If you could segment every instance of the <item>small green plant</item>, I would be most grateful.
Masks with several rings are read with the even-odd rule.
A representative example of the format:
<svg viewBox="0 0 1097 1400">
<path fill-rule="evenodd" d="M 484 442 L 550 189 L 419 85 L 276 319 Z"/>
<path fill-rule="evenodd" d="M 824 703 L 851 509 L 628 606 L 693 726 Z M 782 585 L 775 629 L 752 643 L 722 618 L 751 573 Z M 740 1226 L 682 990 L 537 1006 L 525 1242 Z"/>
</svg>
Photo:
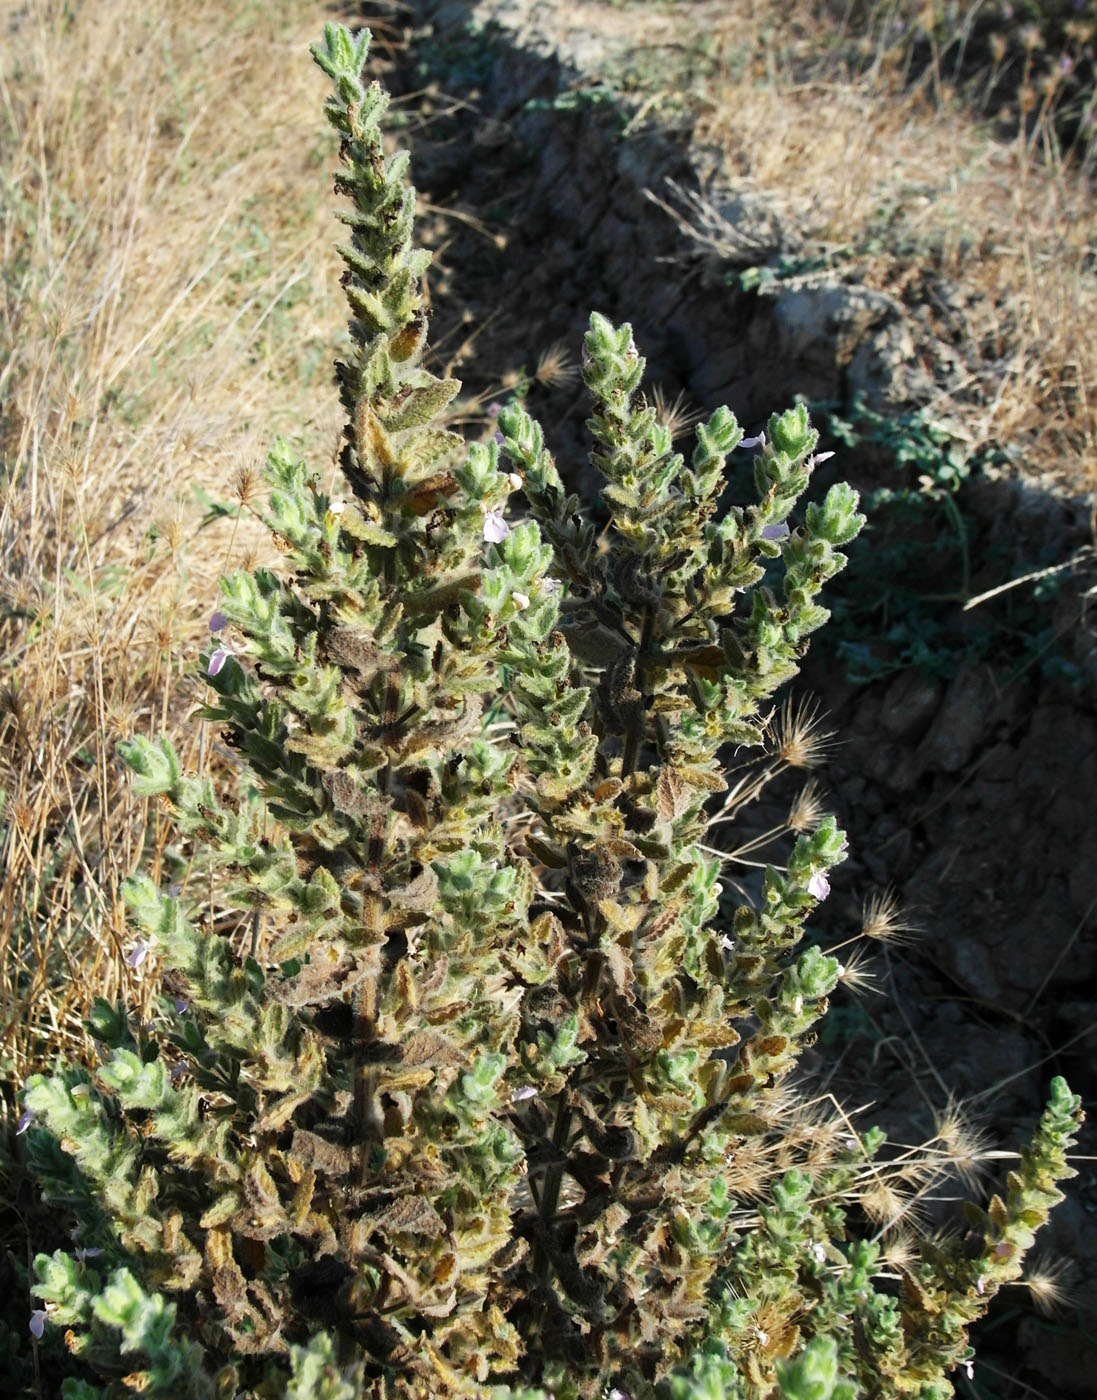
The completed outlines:
<svg viewBox="0 0 1097 1400">
<path fill-rule="evenodd" d="M 852 562 L 832 597 L 833 620 L 826 639 L 843 657 L 851 680 L 864 683 L 912 666 L 948 678 L 966 661 L 986 658 L 1018 674 L 1031 666 L 1074 682 L 1080 669 L 1062 652 L 1047 603 L 1066 579 L 1056 560 L 1034 559 L 1030 586 L 991 591 L 992 604 L 969 612 L 965 607 L 972 599 L 972 558 L 1007 577 L 1017 571 L 1016 541 L 998 531 L 984 531 L 965 506 L 964 487 L 1001 453 L 1001 449 L 974 447 L 958 426 L 919 409 L 888 415 L 858 400 L 847 416 L 831 405 L 814 405 L 829 437 L 872 464 L 894 470 L 896 484 L 880 484 L 866 493 L 863 502 L 874 546 Z"/>
<path fill-rule="evenodd" d="M 269 524 L 284 564 L 226 577 L 205 668 L 212 694 L 205 713 L 242 761 L 238 790 L 186 772 L 169 743 L 135 739 L 122 746 L 139 794 L 164 799 L 213 896 L 203 911 L 139 875 L 126 888 L 142 961 L 166 974 L 159 1020 L 140 1025 L 125 1005 L 95 1005 L 100 1061 L 33 1077 L 24 1095 L 25 1154 L 53 1209 L 71 1215 L 79 1246 L 36 1257 L 32 1333 L 63 1333 L 83 1372 L 61 1388 L 68 1400 L 126 1396 L 393 1399 L 835 1400 L 952 1394 L 948 1371 L 968 1360 L 967 1328 L 1020 1263 L 1058 1194 L 1080 1109 L 1062 1081 L 1004 1196 L 971 1213 L 966 1242 L 928 1244 L 893 1276 L 879 1239 L 859 1226 L 858 1196 L 883 1173 L 881 1134 L 811 1117 L 787 1082 L 843 970 L 835 958 L 801 940 L 845 843 L 829 816 L 798 833 L 783 868 L 766 868 L 760 902 L 716 924 L 722 862 L 703 843 L 711 823 L 735 813 L 724 753 L 763 744 L 770 701 L 828 615 L 816 599 L 862 524 L 854 491 L 839 483 L 789 524 L 810 480 L 817 435 L 803 406 L 774 417 L 751 445 L 723 407 L 701 424 L 687 463 L 639 390 L 645 366 L 626 327 L 593 315 L 583 349 L 593 451 L 611 524 L 600 536 L 564 488 L 540 429 L 519 403 L 499 413 L 497 440 L 469 444 L 437 424 L 459 387 L 424 367 L 427 327 L 406 155 L 382 150 L 385 93 L 360 81 L 370 38 L 330 24 L 313 56 L 334 84 L 325 111 L 340 137 L 351 347 L 337 374 L 348 419 L 340 494 L 332 494 L 280 443 L 268 458 Z M 717 512 L 729 453 L 753 445 L 756 501 Z"/>
</svg>

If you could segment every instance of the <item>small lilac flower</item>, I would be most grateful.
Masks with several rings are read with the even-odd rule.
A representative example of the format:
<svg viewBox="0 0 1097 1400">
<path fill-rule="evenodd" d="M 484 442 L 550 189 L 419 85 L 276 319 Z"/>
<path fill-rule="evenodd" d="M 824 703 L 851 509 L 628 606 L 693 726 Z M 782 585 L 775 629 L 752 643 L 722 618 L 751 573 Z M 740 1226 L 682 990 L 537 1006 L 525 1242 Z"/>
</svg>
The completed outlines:
<svg viewBox="0 0 1097 1400">
<path fill-rule="evenodd" d="M 22 1135 L 27 1131 L 34 1118 L 34 1112 L 28 1107 L 24 1107 L 19 1118 L 16 1133 L 17 1136 Z"/>
<path fill-rule="evenodd" d="M 169 1076 L 172 1087 L 177 1087 L 179 1082 L 187 1070 L 187 1065 L 185 1061 L 180 1060 L 173 1065 Z"/>
<path fill-rule="evenodd" d="M 772 523 L 764 527 L 761 533 L 761 539 L 773 541 L 784 539 L 788 537 L 791 532 L 787 523 L 782 522 L 780 523 Z"/>
<path fill-rule="evenodd" d="M 494 421 L 498 416 L 502 409 L 503 405 L 498 402 L 492 402 L 487 406 L 486 411 L 487 417 Z"/>
<path fill-rule="evenodd" d="M 979 1296 L 984 1296 L 985 1292 L 985 1280 L 981 1275 L 976 1282 L 976 1290 Z"/>
<path fill-rule="evenodd" d="M 811 454 L 806 460 L 805 465 L 809 471 L 819 464 L 835 456 L 834 451 L 823 452 L 825 453 Z"/>
<path fill-rule="evenodd" d="M 562 587 L 561 581 L 553 577 L 546 576 L 541 579 L 539 585 L 542 592 L 549 594 L 554 594 L 560 591 Z"/>
<path fill-rule="evenodd" d="M 217 610 L 211 616 L 209 622 L 209 628 L 210 632 L 215 633 L 224 629 L 228 620 L 226 615 L 222 610 Z"/>
<path fill-rule="evenodd" d="M 740 450 L 747 450 L 755 447 L 764 448 L 766 441 L 764 431 L 756 436 L 748 438 L 743 438 L 737 445 Z"/>
<path fill-rule="evenodd" d="M 610 1391 L 606 1400 L 631 1400 L 631 1396 L 628 1392 L 614 1386 Z"/>
<path fill-rule="evenodd" d="M 74 1256 L 78 1262 L 83 1263 L 90 1259 L 95 1258 L 103 1254 L 102 1248 L 96 1247 L 85 1248 L 81 1247 L 77 1247 L 74 1251 Z"/>
<path fill-rule="evenodd" d="M 218 675 L 231 655 L 230 650 L 223 645 L 219 645 L 210 657 L 207 669 L 208 676 L 212 678 Z"/>
<path fill-rule="evenodd" d="M 43 1309 L 37 1309 L 32 1312 L 29 1322 L 29 1330 L 31 1334 L 37 1341 L 43 1337 L 45 1325 L 47 1318 L 47 1312 Z"/>
<path fill-rule="evenodd" d="M 504 434 L 500 431 L 498 431 L 493 434 L 492 440 L 499 445 L 503 445 L 505 441 Z"/>
<path fill-rule="evenodd" d="M 483 537 L 485 541 L 500 544 L 510 532 L 510 526 L 503 517 L 502 508 L 497 506 L 485 511 L 485 516 L 483 528 Z"/>
<path fill-rule="evenodd" d="M 523 1085 L 512 1094 L 511 1101 L 517 1103 L 526 1101 L 537 1096 L 537 1089 L 531 1085 Z"/>
<path fill-rule="evenodd" d="M 825 872 L 821 871 L 812 875 L 807 884 L 807 891 L 815 899 L 821 901 L 827 898 L 830 892 L 830 884 Z"/>
<path fill-rule="evenodd" d="M 1074 70 L 1074 60 L 1069 54 L 1063 53 L 1060 57 L 1058 67 L 1061 74 L 1068 77 Z"/>
<path fill-rule="evenodd" d="M 184 998 L 174 998 L 173 1005 L 176 1014 L 181 1015 L 185 1013 L 190 1003 Z"/>
<path fill-rule="evenodd" d="M 130 951 L 125 960 L 126 964 L 132 969 L 136 970 L 140 968 L 146 959 L 151 946 L 147 941 L 139 940 Z"/>
</svg>

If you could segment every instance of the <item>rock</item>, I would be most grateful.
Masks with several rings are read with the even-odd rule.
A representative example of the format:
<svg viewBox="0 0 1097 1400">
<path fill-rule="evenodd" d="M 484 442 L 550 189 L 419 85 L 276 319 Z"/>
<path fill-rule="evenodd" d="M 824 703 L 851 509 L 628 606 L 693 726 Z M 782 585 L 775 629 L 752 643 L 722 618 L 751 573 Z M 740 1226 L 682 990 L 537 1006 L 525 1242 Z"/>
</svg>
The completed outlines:
<svg viewBox="0 0 1097 1400">
<path fill-rule="evenodd" d="M 980 743 L 986 740 L 997 700 L 997 689 L 992 671 L 982 664 L 968 663 L 960 669 L 949 685 L 934 724 L 919 749 L 919 755 L 927 767 L 948 773 L 957 773 L 968 764 Z"/>
<path fill-rule="evenodd" d="M 879 717 L 881 726 L 893 738 L 915 743 L 921 737 L 940 704 L 943 688 L 941 681 L 912 668 L 900 673 L 889 686 L 882 704 Z"/>
</svg>

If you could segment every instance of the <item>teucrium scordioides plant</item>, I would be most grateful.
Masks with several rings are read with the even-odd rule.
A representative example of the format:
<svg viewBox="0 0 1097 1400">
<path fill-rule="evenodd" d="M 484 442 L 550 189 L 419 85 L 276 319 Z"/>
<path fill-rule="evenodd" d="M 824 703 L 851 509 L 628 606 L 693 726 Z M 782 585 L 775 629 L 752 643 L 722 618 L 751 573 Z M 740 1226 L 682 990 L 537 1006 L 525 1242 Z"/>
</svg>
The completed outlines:
<svg viewBox="0 0 1097 1400">
<path fill-rule="evenodd" d="M 772 418 L 755 451 L 756 503 L 718 510 L 726 459 L 743 437 L 727 408 L 702 423 L 687 463 L 644 400 L 632 332 L 593 315 L 583 351 L 595 464 L 611 521 L 605 547 L 562 482 L 537 425 L 519 404 L 500 413 L 496 441 L 470 444 L 438 424 L 459 386 L 424 367 L 426 329 L 406 156 L 382 151 L 383 90 L 360 81 L 370 35 L 329 25 L 313 56 L 334 83 L 325 111 L 340 137 L 351 348 L 337 375 L 348 419 L 341 495 L 332 498 L 282 444 L 269 455 L 269 522 L 284 564 L 224 579 L 217 623 L 233 640 L 205 662 L 213 695 L 206 712 L 237 752 L 259 798 L 250 802 L 184 771 L 167 741 L 125 744 L 138 794 L 161 796 L 249 936 L 245 947 L 144 876 L 127 887 L 136 928 L 172 981 L 160 1026 L 135 1028 L 122 1008 L 96 1007 L 102 1063 L 34 1078 L 26 1092 L 28 1152 L 51 1200 L 78 1212 L 83 1252 L 38 1257 L 35 1297 L 96 1380 L 66 1382 L 69 1396 L 456 1397 L 835 1397 L 951 1394 L 947 1370 L 968 1357 L 965 1328 L 1009 1277 L 1056 1196 L 1078 1107 L 1060 1081 L 1033 1148 L 961 1248 L 926 1250 L 889 1289 L 875 1241 L 856 1238 L 846 1214 L 880 1142 L 826 1126 L 782 1142 L 790 1111 L 786 1077 L 841 974 L 837 960 L 800 941 L 845 842 L 830 818 L 800 832 L 783 869 L 767 868 L 759 903 L 716 925 L 721 859 L 704 846 L 728 751 L 762 743 L 770 699 L 827 615 L 816 600 L 861 524 L 855 492 L 840 484 L 788 526 L 810 479 L 817 436 L 802 407 Z"/>
</svg>

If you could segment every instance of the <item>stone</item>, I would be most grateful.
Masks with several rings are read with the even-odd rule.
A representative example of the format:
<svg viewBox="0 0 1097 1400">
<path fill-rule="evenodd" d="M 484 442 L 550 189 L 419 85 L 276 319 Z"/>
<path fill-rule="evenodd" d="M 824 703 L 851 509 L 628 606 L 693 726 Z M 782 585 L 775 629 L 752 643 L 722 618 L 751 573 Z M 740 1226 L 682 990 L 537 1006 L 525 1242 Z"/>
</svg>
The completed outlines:
<svg viewBox="0 0 1097 1400">
<path fill-rule="evenodd" d="M 986 740 L 997 699 L 997 690 L 993 675 L 987 666 L 977 663 L 969 663 L 962 666 L 949 685 L 933 725 L 919 749 L 919 753 L 926 766 L 946 773 L 957 773 L 969 763 L 980 743 Z"/>
<path fill-rule="evenodd" d="M 921 738 L 941 702 L 943 687 L 939 679 L 926 675 L 917 669 L 911 668 L 900 673 L 890 684 L 881 706 L 879 720 L 884 730 L 895 739 L 913 742 Z"/>
</svg>

